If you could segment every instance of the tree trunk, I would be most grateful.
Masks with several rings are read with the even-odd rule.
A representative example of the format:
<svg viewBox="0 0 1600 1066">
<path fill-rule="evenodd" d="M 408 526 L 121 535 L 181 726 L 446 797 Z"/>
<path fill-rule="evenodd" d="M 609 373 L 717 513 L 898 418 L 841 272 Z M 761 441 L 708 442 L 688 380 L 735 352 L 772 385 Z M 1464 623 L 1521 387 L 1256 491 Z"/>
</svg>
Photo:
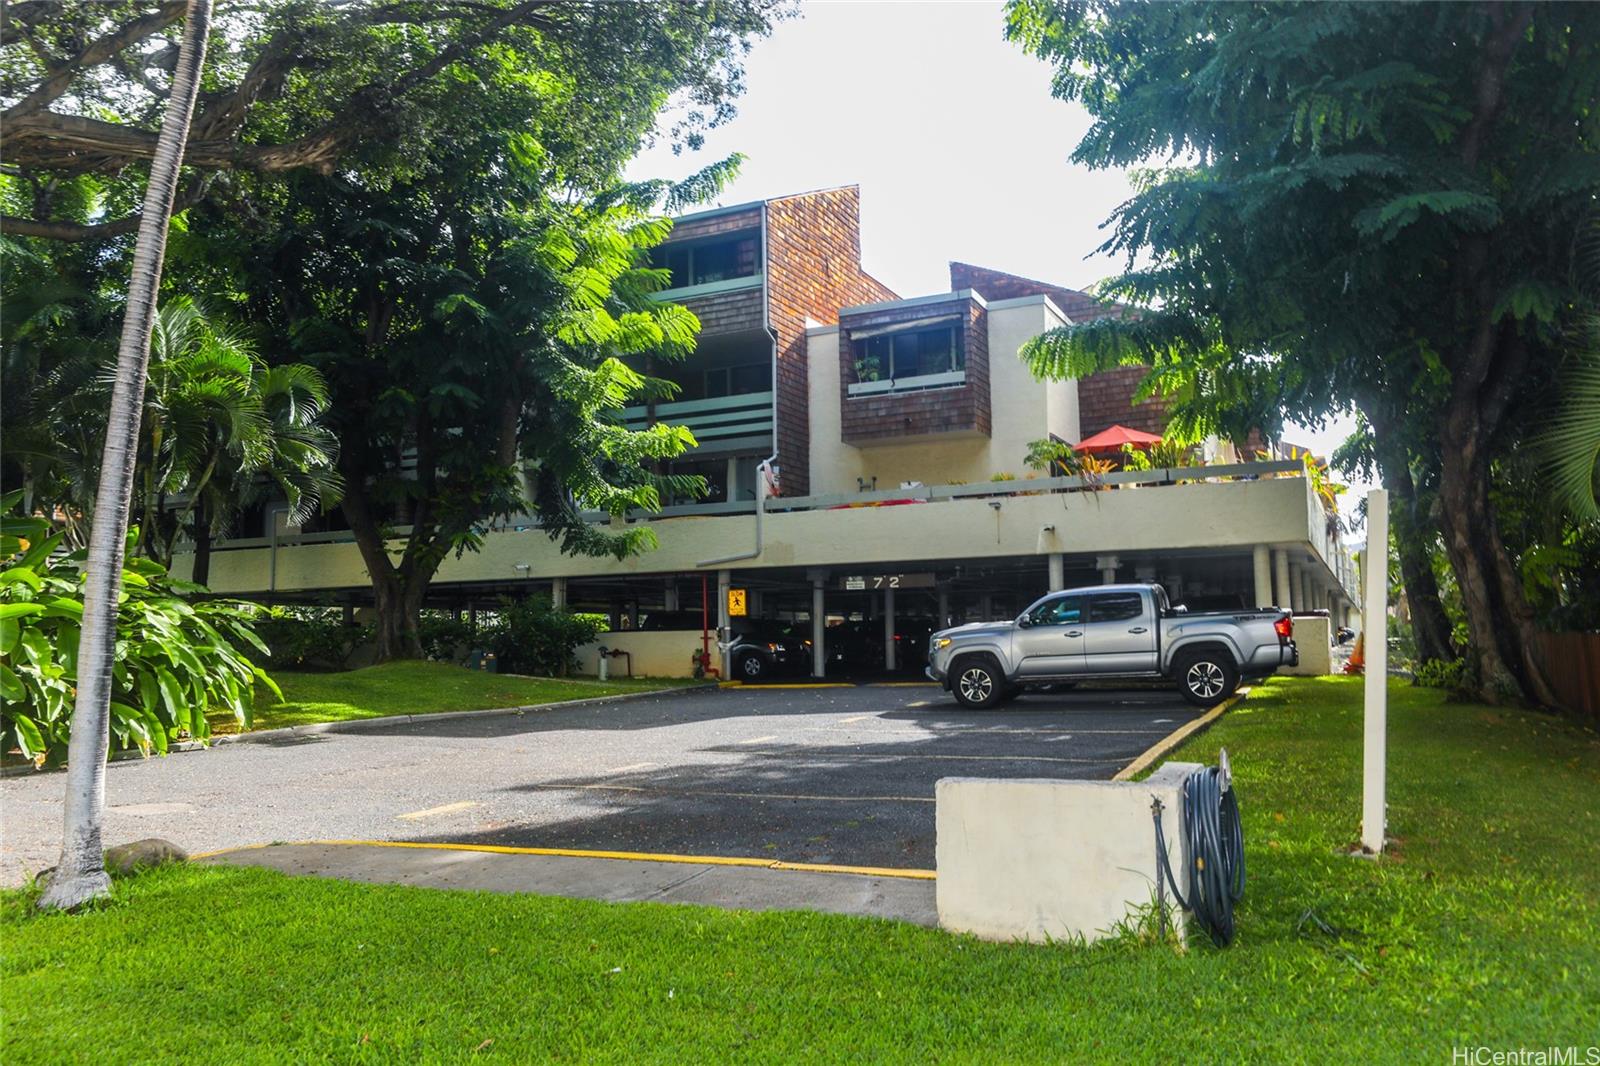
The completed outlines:
<svg viewBox="0 0 1600 1066">
<path fill-rule="evenodd" d="M 174 195 L 204 59 L 211 0 L 188 0 L 184 33 L 166 111 L 151 166 L 134 255 L 96 499 L 96 518 L 90 534 L 76 695 L 69 744 L 62 851 L 55 872 L 38 905 L 47 909 L 72 909 L 110 894 L 102 847 L 106 755 L 109 743 L 109 710 L 117 615 L 154 313 Z"/>
<path fill-rule="evenodd" d="M 419 611 L 420 597 L 414 581 L 405 581 L 397 570 L 391 568 L 391 572 L 382 578 L 374 577 L 377 650 L 377 661 L 383 662 L 401 659 L 418 659 L 422 657 L 419 629 Z"/>
<path fill-rule="evenodd" d="M 376 520 L 366 496 L 354 449 L 341 444 L 340 465 L 345 466 L 346 488 L 341 504 L 372 581 L 376 619 L 377 662 L 422 658 L 419 628 L 419 610 L 436 567 L 418 567 L 414 558 L 406 557 L 398 567 L 389 552 L 381 524 Z"/>
<path fill-rule="evenodd" d="M 213 539 L 210 524 L 210 520 L 203 503 L 198 503 L 195 508 L 190 532 L 194 543 L 194 554 L 191 580 L 196 584 L 207 585 L 209 578 L 209 566 Z"/>
<path fill-rule="evenodd" d="M 1433 565 L 1430 546 L 1435 532 L 1418 512 L 1415 499 L 1386 479 L 1394 498 L 1391 513 L 1399 563 L 1411 613 L 1418 661 L 1452 661 L 1456 657 L 1450 620 L 1443 606 Z"/>
<path fill-rule="evenodd" d="M 1470 655 L 1476 670 L 1477 695 L 1486 702 L 1496 703 L 1523 698 L 1548 706 L 1557 705 L 1537 656 L 1534 618 L 1498 532 L 1498 524 L 1488 502 L 1489 473 L 1473 419 L 1473 433 L 1464 435 L 1443 434 L 1440 491 L 1445 548 L 1457 577 L 1472 644 Z"/>
<path fill-rule="evenodd" d="M 1419 503 L 1407 449 L 1393 438 L 1387 422 L 1368 413 L 1368 420 L 1374 429 L 1375 452 L 1383 483 L 1392 495 L 1391 521 L 1407 599 L 1410 608 L 1419 662 L 1455 659 L 1451 624 L 1442 602 L 1433 568 L 1430 547 L 1436 532 Z"/>
</svg>

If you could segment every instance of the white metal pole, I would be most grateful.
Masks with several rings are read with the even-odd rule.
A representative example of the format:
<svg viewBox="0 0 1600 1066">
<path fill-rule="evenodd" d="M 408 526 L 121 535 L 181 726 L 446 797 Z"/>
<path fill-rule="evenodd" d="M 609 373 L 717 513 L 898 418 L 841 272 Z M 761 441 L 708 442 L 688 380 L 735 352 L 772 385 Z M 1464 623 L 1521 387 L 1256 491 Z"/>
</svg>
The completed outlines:
<svg viewBox="0 0 1600 1066">
<path fill-rule="evenodd" d="M 812 644 L 812 676 L 816 678 L 824 678 L 826 670 L 826 627 L 825 586 L 826 576 L 819 575 L 813 576 L 812 607 L 812 627 L 813 631 Z"/>
<path fill-rule="evenodd" d="M 1388 493 L 1383 488 L 1369 491 L 1367 506 L 1367 547 L 1363 563 L 1364 596 L 1363 617 L 1365 664 L 1364 689 L 1364 758 L 1361 842 L 1365 850 L 1375 855 L 1383 851 L 1386 825 L 1386 733 L 1388 526 Z"/>
<path fill-rule="evenodd" d="M 884 587 L 884 637 L 885 641 L 884 660 L 885 671 L 893 672 L 896 668 L 896 650 L 895 646 L 896 616 L 895 591 L 893 587 Z"/>
</svg>

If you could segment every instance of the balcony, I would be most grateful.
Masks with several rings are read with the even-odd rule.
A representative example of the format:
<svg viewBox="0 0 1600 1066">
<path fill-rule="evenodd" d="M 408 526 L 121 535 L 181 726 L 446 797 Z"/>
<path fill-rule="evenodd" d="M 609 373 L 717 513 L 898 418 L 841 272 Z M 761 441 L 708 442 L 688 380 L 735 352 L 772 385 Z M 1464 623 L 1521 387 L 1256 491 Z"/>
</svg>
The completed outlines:
<svg viewBox="0 0 1600 1066">
<path fill-rule="evenodd" d="M 656 404 L 653 411 L 643 405 L 624 408 L 622 413 L 626 427 L 631 430 L 642 430 L 655 421 L 687 426 L 694 435 L 699 445 L 693 454 L 700 455 L 770 448 L 773 432 L 773 392 L 768 390 L 714 398 Z"/>
</svg>

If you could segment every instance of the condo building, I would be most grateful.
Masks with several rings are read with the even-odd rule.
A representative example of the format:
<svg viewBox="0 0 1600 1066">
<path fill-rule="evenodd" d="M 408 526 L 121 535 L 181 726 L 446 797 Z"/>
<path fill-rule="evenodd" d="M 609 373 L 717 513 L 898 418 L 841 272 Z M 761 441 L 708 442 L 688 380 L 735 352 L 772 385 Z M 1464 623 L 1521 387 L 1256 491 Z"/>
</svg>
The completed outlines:
<svg viewBox="0 0 1600 1066">
<path fill-rule="evenodd" d="M 654 255 L 673 281 L 657 298 L 684 304 L 703 326 L 692 356 L 643 368 L 679 386 L 672 399 L 624 409 L 631 428 L 662 422 L 689 426 L 699 445 L 671 464 L 670 472 L 702 475 L 710 492 L 699 499 L 669 500 L 660 512 L 594 520 L 650 523 L 660 546 L 626 560 L 564 556 L 531 518 L 497 524 L 479 551 L 442 564 L 429 606 L 458 609 L 490 606 L 503 596 L 546 591 L 559 602 L 609 614 L 613 631 L 583 653 L 592 672 L 599 646 L 627 651 L 633 673 L 688 675 L 701 640 L 701 619 L 725 636 L 744 619 L 767 619 L 809 639 L 808 669 L 818 676 L 852 670 L 916 672 L 932 628 L 1015 615 L 1047 590 L 1135 580 L 1161 582 L 1173 602 L 1213 610 L 1276 605 L 1345 625 L 1358 605 L 1356 573 L 1336 523 L 1298 461 L 1241 461 L 1227 443 L 1206 442 L 1201 466 L 1068 477 L 1027 464 L 1031 443 L 1051 439 L 1071 445 L 1117 425 L 1160 435 L 1167 415 L 1160 399 L 1134 401 L 1141 368 L 1125 368 L 1073 381 L 1040 382 L 1017 356 L 1025 341 L 1049 329 L 1110 312 L 1085 293 L 974 265 L 951 263 L 949 292 L 902 297 L 861 268 L 858 189 L 850 185 L 681 216 Z M 297 531 L 269 513 L 264 536 L 234 537 L 212 550 L 210 586 L 219 593 L 279 601 L 363 605 L 371 601 L 369 578 L 349 533 Z M 738 665 L 723 655 L 724 677 Z"/>
</svg>

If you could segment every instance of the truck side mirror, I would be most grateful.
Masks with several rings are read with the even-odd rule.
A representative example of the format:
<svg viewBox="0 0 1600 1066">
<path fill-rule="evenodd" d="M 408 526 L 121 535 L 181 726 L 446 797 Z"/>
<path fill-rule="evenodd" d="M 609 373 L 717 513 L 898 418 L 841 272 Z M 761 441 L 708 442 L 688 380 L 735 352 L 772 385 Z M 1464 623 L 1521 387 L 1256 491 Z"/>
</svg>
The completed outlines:
<svg viewBox="0 0 1600 1066">
<path fill-rule="evenodd" d="M 1033 624 L 1028 615 L 1024 614 L 1017 619 L 1016 623 L 1019 628 L 1030 628 Z"/>
</svg>

